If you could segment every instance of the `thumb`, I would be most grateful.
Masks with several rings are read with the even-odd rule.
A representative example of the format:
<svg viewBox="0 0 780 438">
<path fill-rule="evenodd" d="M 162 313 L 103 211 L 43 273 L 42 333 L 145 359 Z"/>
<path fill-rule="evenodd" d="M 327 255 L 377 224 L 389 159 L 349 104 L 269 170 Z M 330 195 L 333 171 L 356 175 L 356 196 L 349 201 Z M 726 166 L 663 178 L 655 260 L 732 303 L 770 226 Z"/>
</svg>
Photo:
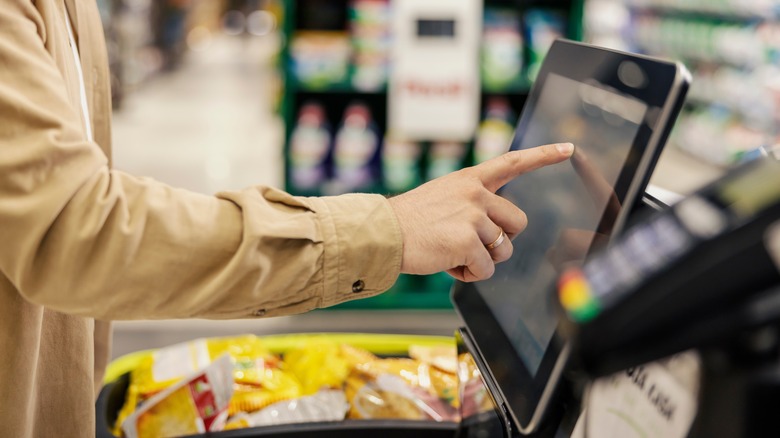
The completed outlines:
<svg viewBox="0 0 780 438">
<path fill-rule="evenodd" d="M 563 161 L 572 155 L 574 147 L 571 143 L 557 143 L 516 151 L 512 151 L 475 166 L 475 170 L 483 185 L 493 193 L 519 175 L 545 166 Z"/>
</svg>

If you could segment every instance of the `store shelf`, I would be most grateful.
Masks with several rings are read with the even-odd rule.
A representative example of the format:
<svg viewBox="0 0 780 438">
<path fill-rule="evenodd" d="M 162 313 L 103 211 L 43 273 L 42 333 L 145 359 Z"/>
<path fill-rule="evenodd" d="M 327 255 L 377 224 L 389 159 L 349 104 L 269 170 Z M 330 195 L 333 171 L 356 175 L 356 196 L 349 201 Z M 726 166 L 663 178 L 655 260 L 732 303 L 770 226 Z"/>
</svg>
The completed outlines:
<svg viewBox="0 0 780 438">
<path fill-rule="evenodd" d="M 751 150 L 780 142 L 780 81 L 780 48 L 776 36 L 780 27 L 780 5 L 777 1 L 709 0 L 601 0 L 590 3 L 585 21 L 593 28 L 604 23 L 604 14 L 614 19 L 606 31 L 590 30 L 586 39 L 592 38 L 600 43 L 610 42 L 620 44 L 618 48 L 684 62 L 694 76 L 686 105 L 681 113 L 666 149 L 679 148 L 685 151 L 679 158 L 687 165 L 677 167 L 685 180 L 688 168 L 695 168 L 703 161 L 705 168 L 719 169 L 732 165 Z M 701 170 L 704 175 L 717 175 L 717 171 Z"/>
<path fill-rule="evenodd" d="M 386 89 L 384 88 L 376 90 L 359 90 L 357 89 L 349 83 L 335 83 L 319 85 L 317 86 L 306 84 L 294 80 L 286 85 L 289 87 L 293 87 L 299 94 L 301 92 L 314 94 L 319 93 L 344 93 L 367 94 L 381 94 L 386 93 Z"/>
<path fill-rule="evenodd" d="M 770 2 L 753 2 L 741 0 L 735 1 L 690 0 L 685 1 L 673 0 L 631 0 L 627 2 L 630 7 L 638 11 L 686 16 L 693 18 L 714 18 L 727 21 L 761 20 L 778 18 L 780 10 Z"/>
<path fill-rule="evenodd" d="M 500 87 L 491 87 L 483 84 L 482 89 L 482 93 L 485 94 L 512 95 L 517 94 L 527 94 L 530 90 L 532 83 L 529 79 L 522 77 L 512 82 Z"/>
</svg>

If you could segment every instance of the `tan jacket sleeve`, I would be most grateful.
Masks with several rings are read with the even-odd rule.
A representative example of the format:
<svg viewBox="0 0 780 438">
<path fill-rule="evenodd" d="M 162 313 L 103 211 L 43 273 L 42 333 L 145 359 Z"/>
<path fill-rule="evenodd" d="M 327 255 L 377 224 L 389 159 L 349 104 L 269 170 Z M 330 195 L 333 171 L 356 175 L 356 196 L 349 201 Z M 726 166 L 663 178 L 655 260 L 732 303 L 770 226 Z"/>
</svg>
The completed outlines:
<svg viewBox="0 0 780 438">
<path fill-rule="evenodd" d="M 109 169 L 106 156 L 96 144 L 85 141 L 77 108 L 68 95 L 67 81 L 44 46 L 46 34 L 30 2 L 10 1 L 0 9 L 0 269 L 26 300 L 63 312 L 106 319 L 202 317 L 227 318 L 296 313 L 378 293 L 390 287 L 398 277 L 402 248 L 400 230 L 388 201 L 379 195 L 350 195 L 326 198 L 298 198 L 274 189 L 257 187 L 210 197 L 168 187 L 163 184 Z M 362 280 L 364 290 L 353 293 L 353 285 Z"/>
</svg>

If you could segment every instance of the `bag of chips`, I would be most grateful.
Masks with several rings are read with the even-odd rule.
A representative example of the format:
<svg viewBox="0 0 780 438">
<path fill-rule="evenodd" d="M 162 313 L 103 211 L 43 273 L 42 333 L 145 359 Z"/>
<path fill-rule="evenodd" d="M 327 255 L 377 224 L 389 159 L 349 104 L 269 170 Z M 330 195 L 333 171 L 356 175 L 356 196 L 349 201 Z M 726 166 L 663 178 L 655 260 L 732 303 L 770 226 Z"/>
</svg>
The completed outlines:
<svg viewBox="0 0 780 438">
<path fill-rule="evenodd" d="M 421 420 L 426 419 L 437 421 L 455 421 L 458 417 L 457 411 L 453 403 L 457 398 L 457 381 L 455 376 L 443 372 L 427 364 L 413 359 L 393 358 L 389 359 L 379 359 L 356 365 L 347 380 L 346 392 L 351 406 L 349 418 L 391 418 Z"/>
<path fill-rule="evenodd" d="M 115 434 L 119 434 L 120 425 L 147 399 L 179 382 L 186 376 L 211 364 L 213 360 L 221 355 L 229 355 L 232 365 L 233 396 L 229 402 L 228 411 L 230 415 L 240 412 L 253 412 L 279 401 L 302 396 L 300 385 L 296 378 L 283 370 L 281 359 L 264 347 L 260 339 L 252 335 L 246 335 L 237 337 L 201 339 L 175 345 L 157 350 L 132 371 L 125 402 L 119 414 L 115 428 Z"/>
<path fill-rule="evenodd" d="M 163 438 L 222 430 L 228 417 L 227 408 L 233 389 L 232 362 L 227 354 L 220 357 L 207 367 L 183 379 L 148 399 L 134 412 L 127 417 L 122 424 L 122 430 L 127 438 Z"/>
</svg>

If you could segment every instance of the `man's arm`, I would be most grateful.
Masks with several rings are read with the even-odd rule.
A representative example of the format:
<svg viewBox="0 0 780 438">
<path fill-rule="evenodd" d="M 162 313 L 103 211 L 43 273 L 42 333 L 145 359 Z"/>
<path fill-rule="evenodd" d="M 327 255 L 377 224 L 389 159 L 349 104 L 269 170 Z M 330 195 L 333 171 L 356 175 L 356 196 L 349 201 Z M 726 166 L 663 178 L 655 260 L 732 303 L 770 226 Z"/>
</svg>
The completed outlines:
<svg viewBox="0 0 780 438">
<path fill-rule="evenodd" d="M 253 188 L 211 197 L 175 189 L 151 180 L 138 178 L 110 169 L 98 145 L 85 141 L 77 110 L 68 99 L 65 81 L 42 42 L 41 20 L 29 1 L 10 1 L 0 8 L 0 221 L 0 270 L 27 300 L 64 312 L 106 319 L 193 317 L 231 318 L 299 312 L 381 292 L 392 285 L 400 270 L 402 246 L 400 230 L 388 200 L 375 194 L 313 199 L 296 198 L 269 188 Z"/>
</svg>

